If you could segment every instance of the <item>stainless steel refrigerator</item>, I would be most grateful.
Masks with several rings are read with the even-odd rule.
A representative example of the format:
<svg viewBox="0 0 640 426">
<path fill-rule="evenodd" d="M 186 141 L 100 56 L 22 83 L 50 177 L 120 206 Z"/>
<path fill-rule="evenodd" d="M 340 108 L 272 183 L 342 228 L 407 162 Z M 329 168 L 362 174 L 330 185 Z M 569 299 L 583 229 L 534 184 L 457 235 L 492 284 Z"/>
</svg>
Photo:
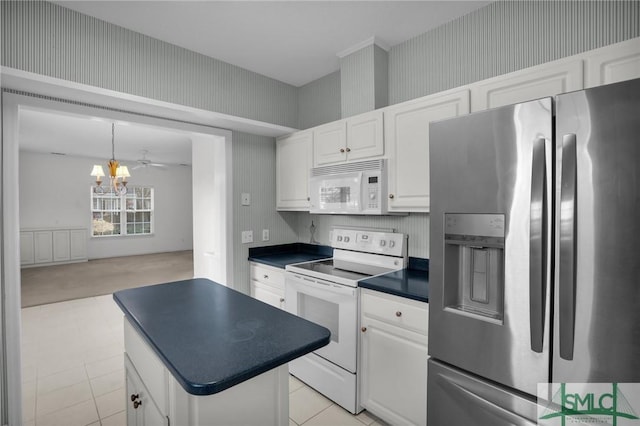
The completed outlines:
<svg viewBox="0 0 640 426">
<path fill-rule="evenodd" d="M 431 211 L 430 220 L 430 316 L 429 320 L 428 425 L 537 425 L 536 389 L 538 383 L 640 382 L 640 79 L 499 108 L 430 124 Z"/>
</svg>

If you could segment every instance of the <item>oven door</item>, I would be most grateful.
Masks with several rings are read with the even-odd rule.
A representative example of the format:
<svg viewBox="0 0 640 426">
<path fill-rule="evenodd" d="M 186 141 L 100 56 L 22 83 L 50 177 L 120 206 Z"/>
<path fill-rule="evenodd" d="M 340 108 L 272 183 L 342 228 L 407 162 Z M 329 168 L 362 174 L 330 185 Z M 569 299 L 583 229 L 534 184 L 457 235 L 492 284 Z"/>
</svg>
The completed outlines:
<svg viewBox="0 0 640 426">
<path fill-rule="evenodd" d="M 315 351 L 316 354 L 332 362 L 353 373 L 356 371 L 358 292 L 358 287 L 351 287 L 287 271 L 285 282 L 285 306 L 287 311 L 298 316 L 328 328 L 331 333 L 331 340 L 329 344 Z"/>
</svg>

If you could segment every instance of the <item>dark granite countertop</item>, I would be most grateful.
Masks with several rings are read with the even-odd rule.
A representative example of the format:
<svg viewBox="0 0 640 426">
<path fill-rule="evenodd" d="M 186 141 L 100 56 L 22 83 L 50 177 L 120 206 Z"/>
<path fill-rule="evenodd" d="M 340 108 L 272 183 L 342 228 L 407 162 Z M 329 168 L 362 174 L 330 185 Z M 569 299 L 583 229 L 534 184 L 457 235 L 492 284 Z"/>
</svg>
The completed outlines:
<svg viewBox="0 0 640 426">
<path fill-rule="evenodd" d="M 429 283 L 428 260 L 424 259 L 410 258 L 408 268 L 359 281 L 359 287 L 366 288 L 411 299 L 425 302 L 429 302 Z"/>
<path fill-rule="evenodd" d="M 249 248 L 249 256 L 248 260 L 284 269 L 286 265 L 296 263 L 318 260 L 332 257 L 333 253 L 333 248 L 328 246 L 317 245 L 302 243 L 293 243 L 289 244 Z"/>
<path fill-rule="evenodd" d="M 330 342 L 330 332 L 325 328 L 254 299 L 241 293 L 206 279 L 193 279 L 124 290 L 114 293 L 113 297 L 131 323 L 141 334 L 175 378 L 188 393 L 195 395 L 208 395 L 220 392 L 326 345 Z"/>
</svg>

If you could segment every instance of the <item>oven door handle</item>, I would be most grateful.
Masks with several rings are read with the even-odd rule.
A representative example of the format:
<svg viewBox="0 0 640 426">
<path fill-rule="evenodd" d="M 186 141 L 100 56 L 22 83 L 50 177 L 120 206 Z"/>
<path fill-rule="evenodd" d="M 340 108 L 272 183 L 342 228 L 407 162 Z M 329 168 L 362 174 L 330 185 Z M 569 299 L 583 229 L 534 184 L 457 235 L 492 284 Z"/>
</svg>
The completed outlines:
<svg viewBox="0 0 640 426">
<path fill-rule="evenodd" d="M 297 291 L 304 292 L 305 288 L 310 288 L 325 292 L 330 292 L 336 294 L 353 296 L 356 288 L 348 286 L 333 283 L 326 281 L 305 277 L 295 274 L 294 273 L 292 278 L 287 278 L 285 284 L 289 284 L 295 286 Z"/>
</svg>

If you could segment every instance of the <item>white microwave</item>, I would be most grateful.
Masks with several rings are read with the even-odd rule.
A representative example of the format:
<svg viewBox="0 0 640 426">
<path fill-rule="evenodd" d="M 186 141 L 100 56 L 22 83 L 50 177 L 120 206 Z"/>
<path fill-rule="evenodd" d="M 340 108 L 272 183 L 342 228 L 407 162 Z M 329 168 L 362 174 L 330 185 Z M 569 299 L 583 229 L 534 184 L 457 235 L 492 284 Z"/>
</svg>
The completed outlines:
<svg viewBox="0 0 640 426">
<path fill-rule="evenodd" d="M 388 214 L 387 193 L 387 178 L 386 159 L 381 159 L 313 168 L 310 172 L 309 186 L 310 202 L 310 213 L 317 214 L 336 214 L 377 215 Z"/>
</svg>

